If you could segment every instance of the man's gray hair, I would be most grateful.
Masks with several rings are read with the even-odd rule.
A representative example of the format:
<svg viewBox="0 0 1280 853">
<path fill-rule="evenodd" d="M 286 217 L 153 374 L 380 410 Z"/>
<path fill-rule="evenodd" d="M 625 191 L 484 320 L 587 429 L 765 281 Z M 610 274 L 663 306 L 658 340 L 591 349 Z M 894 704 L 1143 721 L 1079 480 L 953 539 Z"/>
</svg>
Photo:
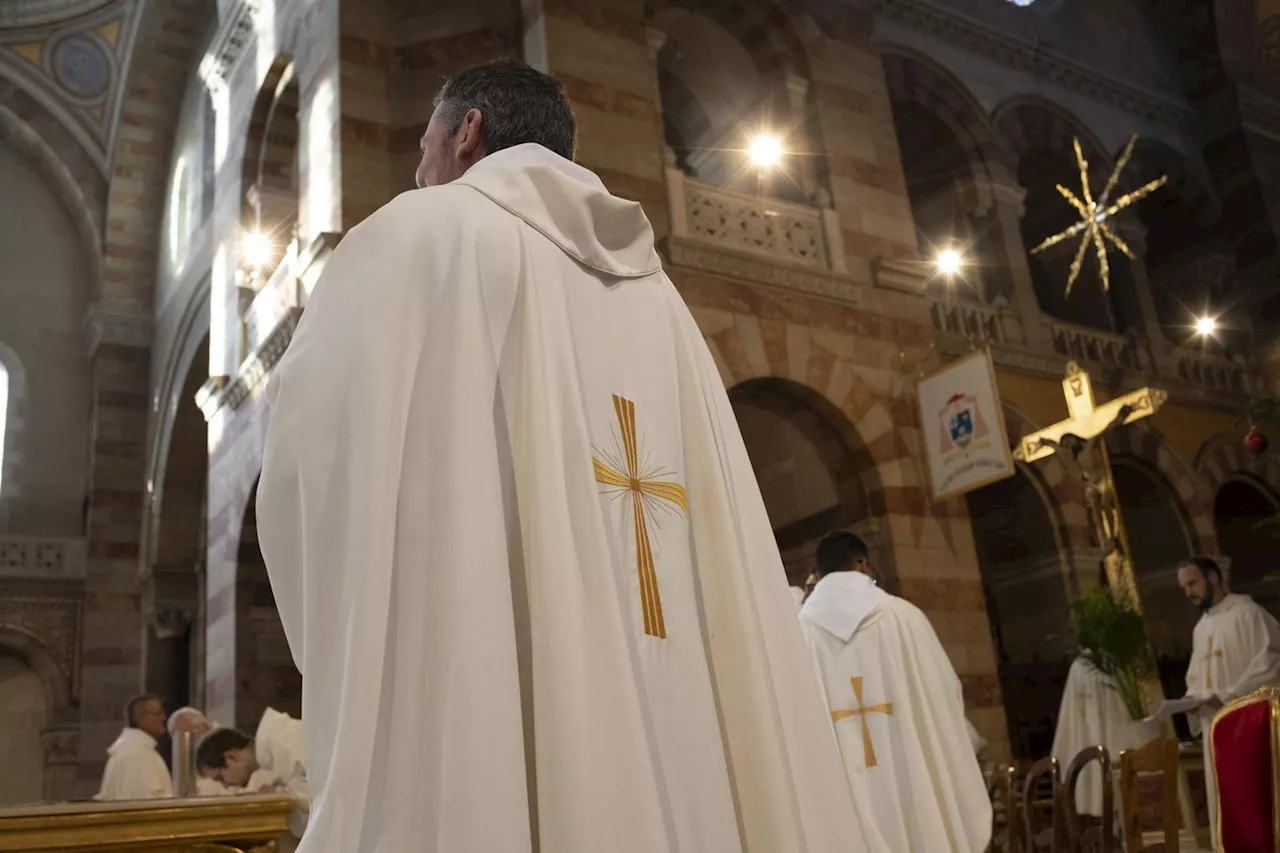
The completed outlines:
<svg viewBox="0 0 1280 853">
<path fill-rule="evenodd" d="M 435 100 L 436 105 L 444 108 L 446 135 L 451 137 L 456 134 L 466 113 L 471 109 L 479 110 L 482 117 L 481 131 L 486 154 L 526 143 L 538 144 L 567 159 L 573 160 L 576 149 L 576 123 L 570 103 L 560 82 L 517 59 L 504 59 L 475 66 L 447 79 Z"/>
</svg>

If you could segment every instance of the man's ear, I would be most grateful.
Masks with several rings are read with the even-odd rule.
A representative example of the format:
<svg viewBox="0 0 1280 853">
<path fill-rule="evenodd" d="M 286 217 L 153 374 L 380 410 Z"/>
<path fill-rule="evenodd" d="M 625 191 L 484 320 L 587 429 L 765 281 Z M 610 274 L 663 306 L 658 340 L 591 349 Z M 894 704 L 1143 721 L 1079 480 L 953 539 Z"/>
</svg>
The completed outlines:
<svg viewBox="0 0 1280 853">
<path fill-rule="evenodd" d="M 482 114 L 479 109 L 471 108 L 464 114 L 455 138 L 455 153 L 458 160 L 469 164 L 479 160 L 485 156 L 482 128 L 483 122 Z"/>
</svg>

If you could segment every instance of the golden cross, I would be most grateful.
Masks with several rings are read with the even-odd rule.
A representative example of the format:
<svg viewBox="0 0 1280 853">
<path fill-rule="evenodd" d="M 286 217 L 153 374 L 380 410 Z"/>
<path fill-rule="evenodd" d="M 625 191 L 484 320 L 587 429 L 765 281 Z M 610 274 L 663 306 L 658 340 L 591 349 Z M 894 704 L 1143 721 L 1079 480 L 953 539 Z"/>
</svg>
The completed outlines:
<svg viewBox="0 0 1280 853">
<path fill-rule="evenodd" d="M 1067 375 L 1062 384 L 1070 417 L 1022 438 L 1014 452 L 1015 458 L 1025 463 L 1030 463 L 1049 456 L 1055 452 L 1054 444 L 1060 441 L 1064 435 L 1073 434 L 1085 440 L 1098 436 L 1114 422 L 1123 408 L 1129 407 L 1130 411 L 1122 423 L 1128 424 L 1154 414 L 1167 399 L 1167 393 L 1161 389 L 1143 388 L 1115 398 L 1099 406 L 1095 404 L 1091 380 L 1088 374 L 1072 361 L 1067 368 Z"/>
<path fill-rule="evenodd" d="M 887 715 L 893 715 L 893 706 L 891 702 L 868 706 L 864 706 L 863 693 L 863 679 L 860 675 L 850 678 L 855 698 L 855 707 L 850 709 L 832 710 L 832 717 L 833 723 L 849 717 L 859 716 L 863 740 L 865 765 L 870 768 L 877 766 L 877 761 L 866 715 L 873 713 L 883 713 Z"/>
<path fill-rule="evenodd" d="M 636 424 L 635 405 L 632 401 L 613 394 L 613 401 L 620 428 L 622 443 L 622 460 L 610 459 L 608 463 L 594 454 L 592 458 L 596 482 L 614 487 L 630 499 L 635 531 L 639 587 L 645 635 L 666 639 L 665 624 L 648 525 L 646 509 L 651 513 L 664 508 L 662 501 L 674 504 L 684 516 L 688 513 L 687 496 L 684 487 L 676 483 L 654 479 L 664 472 L 642 470 Z"/>
<path fill-rule="evenodd" d="M 1223 650 L 1219 649 L 1215 651 L 1214 646 L 1214 636 L 1210 635 L 1208 642 L 1208 648 L 1205 657 L 1206 689 L 1213 689 L 1212 676 L 1212 663 L 1214 657 L 1223 658 Z"/>
</svg>

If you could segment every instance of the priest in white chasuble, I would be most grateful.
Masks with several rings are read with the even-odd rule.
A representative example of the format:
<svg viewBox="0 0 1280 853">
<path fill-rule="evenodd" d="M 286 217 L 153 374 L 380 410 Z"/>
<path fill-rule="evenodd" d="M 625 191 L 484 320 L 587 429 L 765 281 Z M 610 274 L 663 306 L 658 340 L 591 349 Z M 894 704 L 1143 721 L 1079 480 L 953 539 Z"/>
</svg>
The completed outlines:
<svg viewBox="0 0 1280 853">
<path fill-rule="evenodd" d="M 1096 669 L 1082 657 L 1077 657 L 1070 666 L 1059 711 L 1051 754 L 1058 759 L 1063 772 L 1078 753 L 1086 748 L 1101 744 L 1106 748 L 1113 762 L 1117 761 L 1122 750 L 1138 748 L 1161 735 L 1159 723 L 1153 720 L 1133 720 L 1111 679 Z M 1085 768 L 1076 786 L 1076 806 L 1078 813 L 1101 816 L 1104 790 L 1101 768 L 1094 762 Z"/>
<path fill-rule="evenodd" d="M 869 814 L 887 850 L 896 853 L 982 853 L 992 836 L 992 809 L 966 718 L 960 681 L 927 618 L 917 607 L 878 588 L 865 544 L 854 534 L 839 531 L 824 538 L 818 548 L 819 580 L 800 612 L 801 624 L 826 695 L 849 782 L 862 814 Z"/>
<path fill-rule="evenodd" d="M 779 552 L 725 389 L 699 329 L 661 265 L 641 206 L 612 196 L 594 174 L 572 163 L 575 131 L 571 109 L 558 82 L 516 61 L 465 70 L 445 84 L 423 139 L 417 191 L 403 194 L 350 231 L 333 253 L 269 387 L 272 412 L 258 502 L 260 541 L 290 648 L 303 676 L 305 747 L 314 802 L 301 853 L 535 853 L 829 853 L 891 849 L 870 834 L 850 796 L 808 663 Z"/>
<path fill-rule="evenodd" d="M 1221 567 L 1209 557 L 1194 557 L 1178 568 L 1178 581 L 1186 597 L 1202 611 L 1193 632 L 1192 655 L 1186 676 L 1187 697 L 1203 700 L 1199 710 L 1191 714 L 1193 729 L 1198 721 L 1202 733 L 1207 732 L 1214 715 L 1224 704 L 1246 695 L 1263 686 L 1280 686 L 1280 622 L 1247 595 L 1228 593 Z M 1216 838 L 1217 812 L 1211 773 L 1205 773 L 1210 811 L 1211 837 Z"/>
</svg>

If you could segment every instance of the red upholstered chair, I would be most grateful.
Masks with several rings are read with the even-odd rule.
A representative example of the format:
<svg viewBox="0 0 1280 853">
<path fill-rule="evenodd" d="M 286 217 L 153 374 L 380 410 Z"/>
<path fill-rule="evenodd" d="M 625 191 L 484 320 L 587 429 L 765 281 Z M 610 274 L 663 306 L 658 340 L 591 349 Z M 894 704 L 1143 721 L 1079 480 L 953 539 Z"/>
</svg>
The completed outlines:
<svg viewBox="0 0 1280 853">
<path fill-rule="evenodd" d="M 1208 739 L 1208 767 L 1214 778 L 1218 812 L 1216 850 L 1220 853 L 1280 853 L 1280 744 L 1280 688 L 1268 687 L 1233 702 L 1221 709 L 1212 721 Z"/>
</svg>

